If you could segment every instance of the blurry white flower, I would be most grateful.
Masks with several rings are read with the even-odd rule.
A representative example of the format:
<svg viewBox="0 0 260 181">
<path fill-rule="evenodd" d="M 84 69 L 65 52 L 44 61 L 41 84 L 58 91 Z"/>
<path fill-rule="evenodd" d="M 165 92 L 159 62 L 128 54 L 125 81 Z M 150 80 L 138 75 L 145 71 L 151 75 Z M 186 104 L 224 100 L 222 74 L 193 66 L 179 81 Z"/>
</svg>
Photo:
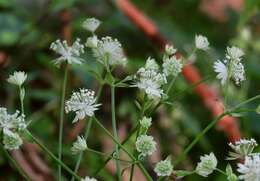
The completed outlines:
<svg viewBox="0 0 260 181">
<path fill-rule="evenodd" d="M 137 139 L 136 144 L 136 148 L 139 153 L 143 156 L 151 155 L 156 149 L 156 143 L 153 138 L 152 136 L 144 135 L 140 135 Z"/>
<path fill-rule="evenodd" d="M 243 27 L 240 32 L 240 35 L 242 39 L 246 41 L 250 41 L 252 37 L 252 36 L 251 32 L 250 27 Z"/>
<path fill-rule="evenodd" d="M 200 49 L 205 51 L 209 49 L 209 43 L 207 37 L 200 35 L 195 35 L 195 42 L 196 48 Z"/>
<path fill-rule="evenodd" d="M 173 170 L 173 165 L 171 163 L 170 157 L 167 158 L 157 163 L 154 169 L 155 173 L 156 171 L 157 176 L 162 176 L 162 177 L 166 176 L 170 176 Z"/>
<path fill-rule="evenodd" d="M 111 65 L 126 65 L 127 61 L 127 60 L 123 51 L 122 46 L 118 40 L 117 39 L 113 39 L 110 37 L 103 37 L 102 39 L 98 41 L 97 48 L 93 48 L 93 52 L 95 57 L 96 57 L 99 62 L 106 66 Z"/>
<path fill-rule="evenodd" d="M 148 117 L 144 117 L 140 120 L 140 124 L 143 128 L 148 129 L 152 124 L 152 118 L 151 117 L 147 118 Z"/>
<path fill-rule="evenodd" d="M 227 47 L 227 58 L 235 60 L 240 60 L 240 59 L 244 54 L 244 53 L 240 48 L 233 46 L 231 47 Z"/>
<path fill-rule="evenodd" d="M 200 157 L 200 161 L 197 165 L 196 169 L 196 173 L 204 177 L 206 177 L 212 173 L 216 168 L 217 164 L 217 160 L 214 154 L 215 153 L 210 153 L 209 155 L 205 155 Z"/>
<path fill-rule="evenodd" d="M 54 64 L 58 66 L 62 63 L 65 62 L 66 62 L 69 64 L 81 64 L 83 60 L 80 56 L 81 53 L 84 53 L 84 46 L 80 43 L 80 39 L 78 39 L 71 45 L 73 46 L 69 46 L 66 40 L 63 41 L 57 40 L 51 44 L 50 49 L 57 53 L 61 55 L 60 57 L 54 60 Z"/>
<path fill-rule="evenodd" d="M 76 115 L 73 121 L 73 123 L 77 122 L 79 120 L 83 119 L 87 116 L 93 116 L 95 111 L 99 109 L 97 107 L 101 105 L 99 104 L 95 104 L 96 100 L 96 99 L 94 96 L 95 92 L 87 89 L 79 89 L 81 90 L 77 92 L 73 92 L 72 96 L 71 97 L 65 104 L 65 109 L 66 113 L 72 111 L 76 113 Z"/>
<path fill-rule="evenodd" d="M 177 56 L 173 56 L 169 58 L 165 58 L 162 67 L 163 65 L 163 71 L 166 76 L 173 75 L 175 78 L 182 70 L 183 65 L 180 59 L 179 61 L 176 57 Z"/>
<path fill-rule="evenodd" d="M 232 157 L 228 159 L 234 159 L 243 158 L 243 157 L 248 155 L 252 153 L 253 149 L 257 146 L 257 142 L 253 139 L 252 138 L 250 139 L 239 139 L 241 140 L 234 142 L 236 143 L 229 143 L 229 145 L 235 152 L 236 153 L 231 152 L 230 155 Z"/>
<path fill-rule="evenodd" d="M 27 126 L 24 118 L 26 117 L 24 115 L 20 115 L 20 113 L 21 112 L 17 111 L 13 114 L 8 114 L 7 109 L 2 107 L 0 107 L 0 129 L 6 129 L 14 131 L 20 131 L 24 130 Z"/>
<path fill-rule="evenodd" d="M 145 69 L 154 70 L 156 71 L 159 70 L 159 66 L 156 62 L 154 58 L 147 57 L 149 58 L 146 60 Z"/>
<path fill-rule="evenodd" d="M 238 163 L 238 167 L 237 171 L 241 174 L 239 177 L 239 179 L 246 181 L 259 181 L 260 179 L 260 154 L 258 153 L 259 154 L 254 154 L 245 157 L 245 160 L 243 164 L 242 163 Z"/>
<path fill-rule="evenodd" d="M 9 83 L 14 84 L 20 86 L 24 83 L 27 77 L 27 74 L 25 72 L 19 71 L 15 71 L 12 76 L 11 74 L 7 80 Z"/>
<path fill-rule="evenodd" d="M 170 56 L 176 53 L 177 51 L 177 49 L 173 49 L 175 48 L 171 45 L 167 44 L 166 43 L 165 50 L 166 55 Z"/>
<path fill-rule="evenodd" d="M 231 67 L 231 74 L 233 79 L 237 85 L 241 83 L 240 82 L 244 81 L 245 79 L 245 72 L 243 64 L 240 62 L 233 62 L 233 65 Z"/>
<path fill-rule="evenodd" d="M 100 20 L 99 20 L 95 18 L 89 18 L 87 19 L 83 22 L 82 27 L 91 32 L 94 33 L 101 23 Z"/>
<path fill-rule="evenodd" d="M 94 36 L 88 38 L 85 45 L 87 46 L 85 47 L 93 48 L 97 48 L 98 43 L 98 39 L 96 35 L 92 35 Z"/>
<path fill-rule="evenodd" d="M 78 136 L 77 139 L 73 144 L 72 149 L 71 147 L 72 154 L 76 155 L 77 154 L 86 150 L 87 148 L 87 144 L 85 139 L 83 138 L 85 137 Z"/>
<path fill-rule="evenodd" d="M 87 176 L 87 178 L 86 176 L 83 180 L 82 178 L 81 181 L 98 181 L 94 178 L 91 178 Z"/>
<path fill-rule="evenodd" d="M 19 135 L 19 134 L 13 132 L 8 129 L 3 129 L 3 141 L 4 147 L 5 149 L 12 150 L 19 149 L 19 148 L 22 144 L 23 142 Z"/>
<path fill-rule="evenodd" d="M 215 62 L 213 68 L 214 66 L 214 70 L 217 74 L 218 72 L 217 77 L 217 78 L 221 80 L 221 84 L 224 85 L 226 83 L 228 76 L 228 72 L 227 68 L 225 64 L 218 60 L 218 61 Z"/>
</svg>

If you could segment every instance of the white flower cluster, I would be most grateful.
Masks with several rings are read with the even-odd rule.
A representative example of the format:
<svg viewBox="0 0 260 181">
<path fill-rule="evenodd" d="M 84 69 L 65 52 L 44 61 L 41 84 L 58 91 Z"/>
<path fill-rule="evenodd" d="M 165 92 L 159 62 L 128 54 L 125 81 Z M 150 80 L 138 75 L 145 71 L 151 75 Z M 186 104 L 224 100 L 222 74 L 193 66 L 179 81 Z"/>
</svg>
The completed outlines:
<svg viewBox="0 0 260 181">
<path fill-rule="evenodd" d="M 83 181 L 98 181 L 94 178 L 91 178 L 87 176 L 84 178 L 80 180 Z"/>
<path fill-rule="evenodd" d="M 228 79 L 233 79 L 237 85 L 241 83 L 241 82 L 245 80 L 245 72 L 243 64 L 241 62 L 242 57 L 244 54 L 242 50 L 240 48 L 236 47 L 232 46 L 234 47 L 227 47 L 227 52 L 225 58 L 226 59 L 222 61 L 218 60 L 214 63 L 214 70 L 217 74 L 217 78 L 221 80 L 221 84 L 224 85 Z"/>
<path fill-rule="evenodd" d="M 200 35 L 195 35 L 195 45 L 197 49 L 200 49 L 206 51 L 209 49 L 209 43 L 207 37 Z"/>
<path fill-rule="evenodd" d="M 144 135 L 140 135 L 137 139 L 136 144 L 136 148 L 139 153 L 140 151 L 140 155 L 144 157 L 150 155 L 152 155 L 155 150 L 156 152 L 156 142 L 155 142 L 153 137 L 152 136 Z"/>
<path fill-rule="evenodd" d="M 165 160 L 161 160 L 161 161 L 157 163 L 154 169 L 154 170 L 158 177 L 159 176 L 163 177 L 166 176 L 170 176 L 172 174 L 173 170 L 173 164 L 172 166 L 170 157 L 167 157 Z"/>
<path fill-rule="evenodd" d="M 11 150 L 17 149 L 21 146 L 23 142 L 20 136 L 20 132 L 26 129 L 27 126 L 24 118 L 26 117 L 24 115 L 20 115 L 20 113 L 21 112 L 17 111 L 13 114 L 8 114 L 7 109 L 2 107 L 0 107 L 0 129 L 3 133 L 3 143 L 5 148 Z"/>
<path fill-rule="evenodd" d="M 68 113 L 72 111 L 76 113 L 76 115 L 73 121 L 73 123 L 77 122 L 79 120 L 83 119 L 87 116 L 91 116 L 90 117 L 94 115 L 94 111 L 98 110 L 98 108 L 96 108 L 102 104 L 95 104 L 96 100 L 95 96 L 94 98 L 95 93 L 94 91 L 86 89 L 79 89 L 81 90 L 77 92 L 73 92 L 72 96 L 71 97 L 65 104 L 65 109 L 66 113 Z"/>
<path fill-rule="evenodd" d="M 15 71 L 12 76 L 11 74 L 7 80 L 8 82 L 15 85 L 22 86 L 22 85 L 25 81 L 27 78 L 27 74 L 25 72 L 21 71 Z"/>
<path fill-rule="evenodd" d="M 162 67 L 163 65 L 163 71 L 166 76 L 170 76 L 171 75 L 175 77 L 182 71 L 183 65 L 180 59 L 176 59 L 178 58 L 174 55 L 173 56 L 165 58 L 163 61 L 164 61 Z"/>
<path fill-rule="evenodd" d="M 212 173 L 216 168 L 217 164 L 217 160 L 214 154 L 215 153 L 210 153 L 209 155 L 205 155 L 200 157 L 200 161 L 197 165 L 196 169 L 196 173 L 204 177 L 206 177 Z"/>
<path fill-rule="evenodd" d="M 55 65 L 60 66 L 63 62 L 67 62 L 69 64 L 81 64 L 84 60 L 81 58 L 80 57 L 81 53 L 84 53 L 84 44 L 83 46 L 80 42 L 80 39 L 76 39 L 76 41 L 71 45 L 73 46 L 69 46 L 66 40 L 60 41 L 62 40 L 57 40 L 50 45 L 50 49 L 60 55 L 60 57 L 54 60 L 53 61 Z"/>
<path fill-rule="evenodd" d="M 99 20 L 95 18 L 89 18 L 85 20 L 82 25 L 83 28 L 93 33 L 94 33 L 101 23 L 100 20 Z"/>
<path fill-rule="evenodd" d="M 84 151 L 87 149 L 87 144 L 85 139 L 83 138 L 85 137 L 78 136 L 77 139 L 73 144 L 72 149 L 71 147 L 72 154 L 73 154 L 75 155 Z"/>
<path fill-rule="evenodd" d="M 147 130 L 149 129 L 149 128 L 152 124 L 152 118 L 148 117 L 150 118 L 144 117 L 140 120 L 140 123 L 141 127 Z"/>
<path fill-rule="evenodd" d="M 146 62 L 146 63 L 145 67 L 140 68 L 137 72 L 135 76 L 135 78 L 137 81 L 135 85 L 133 86 L 137 87 L 145 92 L 148 96 L 148 98 L 153 99 L 157 99 L 162 97 L 163 93 L 162 86 L 167 83 L 167 82 L 166 78 L 164 74 L 159 72 L 159 67 L 157 63 L 156 63 L 154 59 L 148 58 Z"/>
</svg>

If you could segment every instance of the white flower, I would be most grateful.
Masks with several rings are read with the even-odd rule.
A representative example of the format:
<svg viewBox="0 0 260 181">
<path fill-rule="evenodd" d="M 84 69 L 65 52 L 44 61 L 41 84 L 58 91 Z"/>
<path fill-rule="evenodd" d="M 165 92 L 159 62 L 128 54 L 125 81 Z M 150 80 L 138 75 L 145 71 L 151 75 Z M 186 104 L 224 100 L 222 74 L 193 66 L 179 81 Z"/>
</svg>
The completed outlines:
<svg viewBox="0 0 260 181">
<path fill-rule="evenodd" d="M 83 138 L 85 137 L 78 136 L 77 139 L 73 144 L 72 149 L 71 147 L 72 154 L 76 155 L 77 154 L 86 150 L 87 148 L 87 144 L 85 139 Z"/>
<path fill-rule="evenodd" d="M 177 49 L 174 49 L 172 45 L 166 44 L 165 49 L 166 56 L 167 55 L 169 56 L 175 54 L 177 51 Z"/>
<path fill-rule="evenodd" d="M 253 149 L 257 146 L 257 142 L 253 139 L 252 138 L 250 139 L 239 139 L 241 140 L 234 142 L 236 143 L 229 143 L 229 146 L 236 152 L 234 153 L 230 153 L 231 158 L 229 159 L 232 159 L 243 158 L 243 157 L 248 155 L 252 153 Z"/>
<path fill-rule="evenodd" d="M 153 138 L 152 136 L 144 135 L 140 135 L 137 139 L 136 144 L 136 148 L 139 153 L 143 156 L 151 155 L 156 149 L 156 143 Z"/>
<path fill-rule="evenodd" d="M 82 27 L 91 32 L 94 33 L 101 23 L 100 20 L 99 20 L 95 18 L 89 18 L 87 19 L 83 22 Z"/>
<path fill-rule="evenodd" d="M 244 54 L 244 53 L 240 48 L 233 46 L 231 47 L 227 47 L 227 58 L 229 58 L 235 60 L 240 60 L 240 59 Z"/>
<path fill-rule="evenodd" d="M 13 132 L 8 129 L 3 129 L 3 140 L 4 148 L 10 150 L 14 150 L 19 149 L 19 148 L 22 144 L 23 142 L 19 135 L 19 134 Z"/>
<path fill-rule="evenodd" d="M 13 114 L 8 114 L 7 109 L 2 107 L 0 107 L 0 128 L 2 129 L 6 129 L 14 131 L 20 131 L 24 130 L 27 126 L 24 118 L 26 117 L 24 115 L 20 115 L 20 113 L 21 112 L 17 111 Z"/>
<path fill-rule="evenodd" d="M 195 35 L 195 42 L 196 48 L 200 49 L 205 51 L 209 49 L 209 44 L 208 40 L 205 36 L 199 35 Z"/>
<path fill-rule="evenodd" d="M 217 164 L 217 160 L 214 154 L 215 153 L 210 153 L 209 155 L 205 155 L 200 157 L 200 161 L 197 165 L 196 169 L 196 173 L 204 177 L 206 177 L 213 172 L 216 168 Z"/>
<path fill-rule="evenodd" d="M 12 76 L 11 74 L 7 80 L 9 83 L 14 84 L 20 86 L 24 83 L 27 77 L 27 74 L 25 72 L 21 71 L 15 71 Z"/>
<path fill-rule="evenodd" d="M 162 86 L 167 82 L 165 75 L 160 73 L 157 71 L 150 69 L 140 68 L 137 72 L 136 76 L 135 76 L 137 80 L 136 84 L 133 86 L 137 87 L 145 92 L 148 96 L 148 98 L 153 99 L 161 98 L 161 97 L 163 94 Z"/>
<path fill-rule="evenodd" d="M 176 57 L 177 56 L 173 56 L 169 58 L 165 58 L 164 61 L 163 66 L 162 64 L 163 68 L 163 71 L 166 76 L 173 75 L 175 78 L 182 70 L 183 65 L 180 59 L 179 61 Z"/>
<path fill-rule="evenodd" d="M 76 113 L 76 115 L 73 121 L 73 123 L 77 122 L 79 120 L 83 119 L 87 116 L 93 116 L 95 111 L 99 109 L 97 107 L 101 105 L 99 104 L 95 104 L 96 100 L 96 99 L 94 96 L 95 92 L 87 89 L 80 89 L 80 91 L 78 92 L 73 92 L 72 96 L 71 97 L 65 104 L 65 109 L 66 113 L 72 111 Z"/>
<path fill-rule="evenodd" d="M 245 80 L 245 72 L 243 64 L 240 62 L 233 62 L 233 66 L 231 66 L 231 71 L 230 69 L 232 77 L 236 84 L 239 85 L 240 83 L 241 82 Z"/>
<path fill-rule="evenodd" d="M 150 118 L 144 117 L 140 120 L 140 124 L 143 128 L 148 129 L 152 124 L 152 118 L 148 117 Z"/>
<path fill-rule="evenodd" d="M 243 164 L 242 163 L 238 163 L 238 167 L 237 171 L 241 174 L 239 177 L 239 179 L 246 181 L 259 181 L 260 179 L 260 154 L 258 153 L 259 154 L 254 154 L 245 157 L 245 160 Z"/>
<path fill-rule="evenodd" d="M 226 83 L 228 76 L 228 72 L 227 68 L 225 64 L 218 60 L 219 61 L 215 62 L 213 68 L 214 66 L 214 70 L 217 74 L 218 72 L 217 77 L 217 78 L 221 80 L 221 84 L 224 85 Z"/>
<path fill-rule="evenodd" d="M 80 180 L 83 181 L 98 181 L 94 178 L 91 178 L 87 176 L 83 179 Z"/>
<path fill-rule="evenodd" d="M 156 71 L 159 70 L 159 66 L 156 62 L 154 58 L 147 57 L 149 58 L 146 60 L 145 69 L 154 70 Z"/>
<path fill-rule="evenodd" d="M 127 60 L 123 51 L 122 46 L 118 40 L 117 39 L 113 39 L 110 37 L 103 37 L 102 39 L 98 41 L 97 48 L 93 48 L 93 52 L 95 57 L 96 57 L 99 62 L 106 66 L 111 65 L 126 65 L 127 61 Z"/>
<path fill-rule="evenodd" d="M 155 173 L 156 171 L 157 176 L 162 176 L 162 177 L 166 176 L 170 176 L 173 170 L 173 167 L 171 163 L 170 157 L 167 158 L 157 163 L 154 169 Z"/>
<path fill-rule="evenodd" d="M 54 60 L 54 64 L 58 66 L 62 63 L 65 62 L 66 62 L 69 64 L 81 64 L 83 60 L 80 56 L 81 53 L 84 53 L 84 46 L 80 43 L 80 39 L 78 39 L 71 45 L 73 46 L 69 46 L 66 40 L 63 41 L 57 40 L 51 44 L 50 49 L 61 55 L 60 57 Z"/>
<path fill-rule="evenodd" d="M 87 46 L 85 47 L 93 48 L 97 48 L 98 43 L 98 39 L 96 35 L 92 35 L 94 36 L 88 38 L 85 45 Z"/>
</svg>

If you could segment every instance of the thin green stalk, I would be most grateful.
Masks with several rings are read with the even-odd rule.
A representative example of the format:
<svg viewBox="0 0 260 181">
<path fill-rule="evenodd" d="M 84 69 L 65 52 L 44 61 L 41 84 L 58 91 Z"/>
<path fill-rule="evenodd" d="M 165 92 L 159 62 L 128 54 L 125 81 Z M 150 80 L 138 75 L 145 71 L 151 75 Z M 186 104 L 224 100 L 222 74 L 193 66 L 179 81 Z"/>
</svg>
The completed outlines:
<svg viewBox="0 0 260 181">
<path fill-rule="evenodd" d="M 166 91 L 166 95 L 168 95 L 168 94 L 172 88 L 177 77 L 176 75 L 174 78 L 173 77 Z"/>
<path fill-rule="evenodd" d="M 0 146 L 4 153 L 6 157 L 10 160 L 12 164 L 17 170 L 24 178 L 26 181 L 30 181 L 31 180 L 20 166 L 16 161 L 10 154 L 3 146 L 1 143 Z"/>
<path fill-rule="evenodd" d="M 36 138 L 27 130 L 26 131 L 26 132 L 30 139 L 31 139 L 45 152 L 56 162 L 69 173 L 74 176 L 77 180 L 81 180 L 81 178 L 73 171 L 58 158 L 43 144 Z"/>
<path fill-rule="evenodd" d="M 23 104 L 24 95 L 23 94 L 25 93 L 22 92 L 23 90 L 21 86 L 19 86 L 19 93 L 20 97 L 19 95 L 20 99 L 20 104 L 22 113 L 24 116 L 24 102 Z"/>
<path fill-rule="evenodd" d="M 59 138 L 58 155 L 58 159 L 61 160 L 62 160 L 62 152 L 63 132 L 64 116 L 64 106 L 66 90 L 68 74 L 68 67 L 69 67 L 67 63 L 66 62 L 64 73 L 64 77 L 62 85 L 62 93 L 60 105 L 60 114 L 59 131 Z M 62 168 L 60 164 L 58 166 L 58 180 L 60 181 L 61 179 L 61 168 Z"/>
<path fill-rule="evenodd" d="M 121 144 L 123 145 L 129 141 L 127 140 L 131 140 L 130 139 L 135 133 L 138 129 L 139 125 L 139 124 L 135 126 L 130 132 L 127 137 L 123 140 Z M 105 166 L 111 159 L 112 155 L 113 156 L 115 152 L 115 149 L 110 155 L 110 157 L 106 159 L 102 165 L 95 171 L 93 175 L 96 176 Z"/>
<path fill-rule="evenodd" d="M 227 176 L 227 174 L 223 171 L 220 169 L 216 168 L 215 170 L 224 175 Z"/>
<path fill-rule="evenodd" d="M 114 85 L 111 85 L 111 102 L 112 122 L 113 135 L 116 140 L 118 140 L 117 129 L 115 114 L 115 89 Z M 116 167 L 118 179 L 120 181 L 122 180 L 120 166 L 120 164 L 118 160 L 116 160 Z M 119 151 L 117 143 L 116 145 L 115 143 L 116 157 L 119 158 Z"/>
<path fill-rule="evenodd" d="M 105 133 L 115 142 L 118 146 L 119 147 L 135 162 L 136 162 L 136 160 L 134 156 L 123 146 L 118 142 L 116 138 L 114 138 L 114 137 L 100 122 L 94 117 L 93 117 L 95 122 L 97 123 L 100 128 L 102 128 Z M 139 161 L 137 165 L 138 165 L 138 166 L 141 170 L 145 176 L 148 181 L 153 181 L 151 177 L 143 166 Z"/>
</svg>

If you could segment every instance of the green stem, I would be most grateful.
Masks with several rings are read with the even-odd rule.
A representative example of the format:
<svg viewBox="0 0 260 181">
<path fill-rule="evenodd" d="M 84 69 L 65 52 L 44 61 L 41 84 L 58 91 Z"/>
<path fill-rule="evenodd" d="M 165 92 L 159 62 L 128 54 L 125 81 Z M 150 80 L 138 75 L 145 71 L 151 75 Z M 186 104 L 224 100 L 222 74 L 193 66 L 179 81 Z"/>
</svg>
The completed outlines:
<svg viewBox="0 0 260 181">
<path fill-rule="evenodd" d="M 22 92 L 22 88 L 23 87 L 19 86 L 19 91 L 20 97 L 19 95 L 20 99 L 20 104 L 22 113 L 24 116 L 24 106 Z"/>
<path fill-rule="evenodd" d="M 74 176 L 77 180 L 81 180 L 81 178 L 73 171 L 58 158 L 44 145 L 36 138 L 27 130 L 26 131 L 26 132 L 30 139 L 31 139 L 45 152 L 56 162 L 69 173 Z"/>
<path fill-rule="evenodd" d="M 227 176 L 227 174 L 223 171 L 220 169 L 216 168 L 215 170 L 224 175 Z"/>
<path fill-rule="evenodd" d="M 168 95 L 168 94 L 172 88 L 176 79 L 177 76 L 173 78 L 172 79 L 169 86 L 168 87 L 166 91 L 166 95 Z"/>
<path fill-rule="evenodd" d="M 112 134 L 98 121 L 95 117 L 93 117 L 95 122 L 97 123 L 100 128 L 102 128 L 105 133 L 115 142 L 118 146 L 119 147 L 135 162 L 136 162 L 135 157 L 125 148 L 118 142 L 116 138 L 114 138 Z M 138 165 L 138 166 L 141 170 L 145 176 L 148 181 L 152 181 L 152 178 L 151 177 L 143 166 L 139 161 L 137 165 Z"/>
<path fill-rule="evenodd" d="M 116 140 L 118 140 L 117 129 L 115 114 L 115 89 L 114 85 L 111 85 L 111 105 L 112 119 L 112 123 L 113 135 Z M 122 180 L 120 166 L 120 164 L 118 160 L 116 160 L 116 167 L 118 179 L 120 181 Z M 115 142 L 116 157 L 119 159 L 119 151 L 118 146 Z"/>
<path fill-rule="evenodd" d="M 69 67 L 67 63 L 66 62 L 64 73 L 64 77 L 62 85 L 62 93 L 60 105 L 60 114 L 59 131 L 59 138 L 58 155 L 58 159 L 61 160 L 62 160 L 62 149 L 63 133 L 64 111 L 64 105 L 65 99 L 66 89 L 68 74 L 68 67 Z M 59 163 L 58 168 L 58 180 L 60 181 L 61 179 L 61 166 Z"/>
<path fill-rule="evenodd" d="M 24 178 L 26 181 L 30 181 L 31 180 L 20 166 L 16 161 L 10 154 L 3 146 L 1 143 L 0 146 L 4 153 L 6 157 L 10 160 L 12 164 L 17 170 Z"/>
</svg>

